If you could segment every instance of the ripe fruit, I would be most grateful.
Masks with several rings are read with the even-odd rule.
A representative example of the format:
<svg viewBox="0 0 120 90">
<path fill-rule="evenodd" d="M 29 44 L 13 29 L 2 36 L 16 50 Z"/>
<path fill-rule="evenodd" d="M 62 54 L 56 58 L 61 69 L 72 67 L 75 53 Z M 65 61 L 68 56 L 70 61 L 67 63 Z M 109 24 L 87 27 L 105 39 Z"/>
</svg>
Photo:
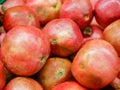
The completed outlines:
<svg viewBox="0 0 120 90">
<path fill-rule="evenodd" d="M 49 43 L 44 35 L 41 30 L 35 27 L 29 26 L 16 26 L 8 32 L 7 33 L 4 38 L 1 44 L 1 50 L 3 57 L 3 61 L 5 64 L 8 70 L 17 75 L 25 76 L 29 76 L 34 74 L 40 70 L 42 68 L 46 61 L 49 56 L 50 52 L 50 47 Z"/>
<path fill-rule="evenodd" d="M 104 28 L 111 23 L 116 20 L 120 18 L 120 0 L 100 0 L 96 3 L 95 8 L 95 16 L 98 23 Z"/>
<path fill-rule="evenodd" d="M 39 20 L 41 24 L 45 24 L 50 21 L 54 19 L 59 18 L 59 12 L 61 5 L 61 0 L 25 0 L 26 4 L 25 5 L 32 9 L 36 15 L 37 15 Z"/>
<path fill-rule="evenodd" d="M 100 39 L 96 39 L 88 41 L 87 41 L 78 52 L 73 61 L 71 69 L 72 71 L 72 73 L 75 78 L 79 83 L 87 88 L 94 89 L 98 89 L 102 88 L 106 86 L 111 82 L 114 80 L 118 73 L 119 72 L 120 64 L 119 58 L 117 53 L 111 44 L 104 40 Z"/>
<path fill-rule="evenodd" d="M 79 25 L 80 29 L 82 29 L 86 26 L 89 25 L 92 19 L 93 15 L 92 4 L 91 6 L 90 0 L 65 0 L 63 4 L 62 5 L 61 9 L 60 10 L 60 18 L 71 18 L 73 20 Z"/>
<path fill-rule="evenodd" d="M 51 57 L 53 58 L 49 58 L 46 63 L 44 67 L 42 68 L 38 74 L 38 80 L 41 84 L 45 90 L 51 90 L 53 86 L 54 87 L 56 85 L 71 79 L 72 78 L 71 67 L 71 63 L 68 59 L 56 57 Z"/>
<path fill-rule="evenodd" d="M 59 19 L 55 19 L 51 21 L 47 24 L 46 25 L 43 29 L 44 34 L 47 36 L 49 41 L 51 45 L 51 50 L 52 54 L 57 55 L 55 56 L 67 57 L 74 53 L 78 51 L 82 43 L 83 37 L 81 32 L 77 24 L 72 20 L 68 18 L 61 18 Z"/>
<path fill-rule="evenodd" d="M 32 9 L 27 8 L 29 7 L 23 6 L 17 6 L 7 9 L 3 17 L 3 25 L 5 30 L 8 31 L 14 27 L 14 26 L 21 25 L 33 26 L 40 27 L 40 24 L 37 17 L 35 15 L 31 10 Z"/>
</svg>

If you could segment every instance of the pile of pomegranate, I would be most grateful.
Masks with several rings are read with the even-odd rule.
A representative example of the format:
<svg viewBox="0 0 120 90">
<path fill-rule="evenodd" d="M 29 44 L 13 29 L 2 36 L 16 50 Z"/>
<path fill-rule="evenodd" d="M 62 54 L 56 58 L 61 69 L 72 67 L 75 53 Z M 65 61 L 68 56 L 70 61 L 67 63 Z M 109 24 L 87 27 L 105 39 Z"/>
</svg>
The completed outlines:
<svg viewBox="0 0 120 90">
<path fill-rule="evenodd" d="M 7 0 L 2 4 L 0 6 L 0 90 L 120 90 L 120 0 Z"/>
</svg>

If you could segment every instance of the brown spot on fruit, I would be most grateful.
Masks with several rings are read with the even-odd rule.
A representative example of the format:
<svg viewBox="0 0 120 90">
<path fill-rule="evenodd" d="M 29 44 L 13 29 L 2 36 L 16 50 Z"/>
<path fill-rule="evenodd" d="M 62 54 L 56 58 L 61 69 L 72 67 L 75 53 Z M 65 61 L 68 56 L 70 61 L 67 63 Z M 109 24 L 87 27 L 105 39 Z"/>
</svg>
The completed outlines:
<svg viewBox="0 0 120 90">
<path fill-rule="evenodd" d="M 60 68 L 55 72 L 55 78 L 60 79 L 65 76 L 66 73 L 64 69 Z"/>
<path fill-rule="evenodd" d="M 57 9 L 58 11 L 61 6 L 61 3 L 59 3 L 54 5 L 53 4 L 52 9 L 53 9 L 57 11 Z"/>
<path fill-rule="evenodd" d="M 82 62 L 80 65 L 80 69 L 84 69 L 85 67 L 85 66 Z"/>
<path fill-rule="evenodd" d="M 44 57 L 41 57 L 40 61 L 42 66 L 43 64 L 44 66 L 45 61 L 46 63 L 47 56 L 43 56 Z"/>
<path fill-rule="evenodd" d="M 36 11 L 37 11 L 38 17 L 39 15 L 44 17 L 44 18 L 48 16 L 48 13 L 43 9 L 45 8 L 39 7 L 38 7 Z"/>
<path fill-rule="evenodd" d="M 33 21 L 34 20 L 34 16 L 30 14 L 29 13 L 28 19 L 29 17 L 29 20 Z"/>
<path fill-rule="evenodd" d="M 52 39 L 51 44 L 53 45 L 57 44 L 57 40 L 56 39 Z"/>
</svg>

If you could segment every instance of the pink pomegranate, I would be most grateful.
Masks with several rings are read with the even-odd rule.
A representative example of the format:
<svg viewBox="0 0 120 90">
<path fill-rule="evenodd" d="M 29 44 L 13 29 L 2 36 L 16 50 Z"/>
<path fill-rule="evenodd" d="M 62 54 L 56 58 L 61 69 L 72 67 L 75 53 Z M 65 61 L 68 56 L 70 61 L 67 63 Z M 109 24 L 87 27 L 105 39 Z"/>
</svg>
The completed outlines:
<svg viewBox="0 0 120 90">
<path fill-rule="evenodd" d="M 13 73 L 17 75 L 25 76 L 29 76 L 34 74 L 38 72 L 44 65 L 46 61 L 49 56 L 50 52 L 50 46 L 48 41 L 41 30 L 35 27 L 29 26 L 16 26 L 6 34 L 4 38 L 2 43 L 1 44 L 1 50 L 3 58 L 3 61 L 7 68 L 9 70 Z"/>
</svg>

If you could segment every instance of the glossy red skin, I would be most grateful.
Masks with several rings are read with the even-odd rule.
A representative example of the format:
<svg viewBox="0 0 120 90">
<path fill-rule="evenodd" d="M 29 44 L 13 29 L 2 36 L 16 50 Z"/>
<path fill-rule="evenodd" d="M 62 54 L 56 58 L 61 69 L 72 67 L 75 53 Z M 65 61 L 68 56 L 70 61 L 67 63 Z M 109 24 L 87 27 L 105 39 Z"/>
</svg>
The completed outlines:
<svg viewBox="0 0 120 90">
<path fill-rule="evenodd" d="M 95 8 L 95 16 L 98 23 L 104 28 L 114 21 L 120 18 L 120 0 L 113 0 L 115 1 L 111 0 L 100 0 L 96 3 Z"/>
<path fill-rule="evenodd" d="M 97 26 L 93 25 L 87 27 L 90 28 L 91 32 L 91 35 L 85 35 L 83 32 L 83 38 L 84 36 L 83 43 L 84 43 L 89 40 L 94 39 L 103 39 L 103 30 Z M 84 33 L 84 30 L 83 31 Z"/>
<path fill-rule="evenodd" d="M 43 90 L 42 86 L 36 81 L 34 79 L 26 77 L 17 77 L 13 79 L 6 85 L 6 86 L 4 90 Z"/>
<path fill-rule="evenodd" d="M 79 83 L 87 88 L 94 89 L 100 89 L 108 85 L 108 84 L 114 80 L 118 73 L 119 72 L 120 64 L 119 58 L 117 53 L 111 44 L 104 40 L 100 39 L 93 39 L 95 40 L 91 40 L 85 43 L 82 47 L 78 52 L 75 57 L 73 61 L 71 69 L 72 71 L 72 73 L 75 78 Z"/>
<path fill-rule="evenodd" d="M 60 18 L 70 18 L 76 22 L 79 26 L 82 30 L 85 26 L 89 25 L 92 19 L 93 15 L 92 4 L 91 6 L 90 0 L 65 0 L 63 4 L 62 5 L 60 12 Z"/>
<path fill-rule="evenodd" d="M 6 0 L 2 5 L 2 7 L 1 8 L 3 13 L 9 8 L 16 6 L 18 6 L 25 5 L 25 4 L 24 0 Z"/>
<path fill-rule="evenodd" d="M 6 76 L 4 70 L 4 66 L 1 60 L 0 61 L 0 90 L 3 90 L 4 87 L 6 82 Z"/>
<path fill-rule="evenodd" d="M 31 10 L 32 9 L 27 8 L 29 7 L 23 6 L 16 6 L 8 9 L 7 10 L 4 15 L 3 20 L 3 25 L 5 30 L 8 31 L 14 27 L 14 26 L 21 25 L 33 26 L 38 27 L 40 26 L 40 24 L 37 17 L 35 15 Z"/>
<path fill-rule="evenodd" d="M 41 84 L 43 86 L 44 90 L 50 90 L 56 85 L 64 82 L 71 79 L 72 78 L 71 67 L 71 63 L 68 59 L 57 57 L 51 57 L 53 58 L 49 58 L 46 63 L 44 67 L 42 68 L 38 74 L 38 80 Z"/>
<path fill-rule="evenodd" d="M 120 57 L 120 20 L 118 20 L 114 22 L 109 25 L 105 28 L 103 33 L 104 39 L 113 45 Z"/>
<path fill-rule="evenodd" d="M 50 21 L 54 19 L 59 18 L 59 12 L 61 5 L 61 0 L 26 0 L 25 3 L 26 1 L 26 6 L 27 6 L 33 10 L 35 12 L 39 19 L 40 23 L 44 24 L 43 25 Z"/>
<path fill-rule="evenodd" d="M 67 57 L 74 53 L 78 51 L 82 43 L 83 37 L 81 32 L 78 26 L 75 22 L 68 18 L 63 18 L 59 19 L 55 19 L 50 22 L 43 28 L 43 32 L 45 33 L 49 40 L 51 44 L 51 52 L 55 55 L 63 57 Z"/>
<path fill-rule="evenodd" d="M 85 88 L 76 82 L 74 81 L 67 81 L 62 83 L 61 83 L 52 88 L 52 90 L 89 90 Z"/>
<path fill-rule="evenodd" d="M 17 75 L 24 76 L 29 76 L 34 74 L 40 70 L 44 65 L 46 61 L 49 56 L 50 52 L 50 46 L 48 41 L 41 30 L 35 27 L 29 26 L 17 26 L 15 27 L 7 33 L 3 40 L 3 42 L 1 44 L 1 50 L 3 58 L 3 62 L 4 62 L 8 70 Z"/>
</svg>

